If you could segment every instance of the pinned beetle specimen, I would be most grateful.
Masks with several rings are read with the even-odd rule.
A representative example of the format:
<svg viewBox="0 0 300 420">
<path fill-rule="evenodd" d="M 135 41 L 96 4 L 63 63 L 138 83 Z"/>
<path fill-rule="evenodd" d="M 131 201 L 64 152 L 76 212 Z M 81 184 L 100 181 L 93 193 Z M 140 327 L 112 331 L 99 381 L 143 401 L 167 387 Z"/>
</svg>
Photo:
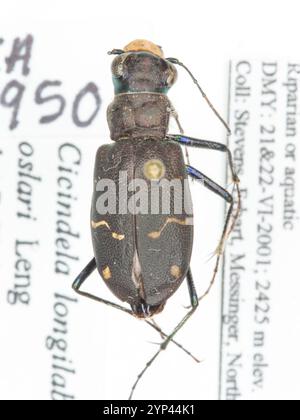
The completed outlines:
<svg viewBox="0 0 300 420">
<path fill-rule="evenodd" d="M 94 257 L 73 283 L 73 288 L 79 293 L 142 319 L 158 331 L 164 339 L 159 349 L 139 375 L 132 389 L 130 399 L 139 380 L 158 355 L 171 341 L 193 357 L 190 353 L 174 340 L 176 334 L 196 310 L 198 303 L 209 291 L 214 281 L 226 239 L 233 228 L 240 209 L 239 179 L 234 169 L 231 153 L 226 145 L 216 142 L 192 138 L 184 135 L 173 107 L 166 94 L 177 78 L 176 64 L 182 66 L 189 74 L 211 108 L 230 133 L 228 126 L 212 105 L 188 68 L 176 58 L 165 58 L 160 47 L 148 41 L 136 40 L 127 45 L 123 50 L 112 50 L 109 54 L 115 54 L 112 67 L 115 96 L 107 111 L 107 116 L 111 137 L 114 143 L 101 146 L 97 152 L 94 174 L 94 190 L 91 212 L 91 223 Z M 212 280 L 205 294 L 198 298 L 192 278 L 190 263 L 193 240 L 193 230 L 190 194 L 187 181 L 188 177 L 198 180 L 206 187 L 223 198 L 229 205 L 222 235 L 216 251 L 216 263 Z M 236 209 L 232 195 L 198 170 L 185 163 L 181 145 L 221 151 L 227 154 L 237 199 Z M 151 318 L 162 311 L 167 301 L 178 289 L 186 278 L 192 307 L 169 335 L 165 334 Z M 83 291 L 79 288 L 96 267 L 106 285 L 118 299 L 129 304 L 130 309 Z M 172 115 L 177 121 L 180 134 L 168 135 L 169 120 Z M 153 192 L 164 188 L 163 181 L 171 183 L 173 188 L 162 198 Z M 147 196 L 146 205 L 142 210 L 139 204 L 143 194 Z M 105 202 L 113 203 L 113 212 L 103 209 Z M 102 180 L 108 182 L 105 189 L 101 184 Z M 135 199 L 134 194 L 139 190 L 139 198 Z M 125 190 L 130 193 L 127 198 Z"/>
</svg>

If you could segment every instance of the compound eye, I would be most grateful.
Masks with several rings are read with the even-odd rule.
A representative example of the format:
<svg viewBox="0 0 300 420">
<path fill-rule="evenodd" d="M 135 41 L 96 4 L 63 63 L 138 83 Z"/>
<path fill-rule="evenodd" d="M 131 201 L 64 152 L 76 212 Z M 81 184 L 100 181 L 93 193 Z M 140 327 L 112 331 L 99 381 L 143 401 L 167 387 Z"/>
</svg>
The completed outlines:
<svg viewBox="0 0 300 420">
<path fill-rule="evenodd" d="M 176 82 L 177 78 L 177 72 L 175 68 L 171 68 L 171 66 L 167 71 L 167 76 L 166 83 L 168 87 L 170 87 Z"/>
<path fill-rule="evenodd" d="M 113 76 L 119 78 L 124 76 L 124 57 L 120 56 L 117 56 L 113 61 L 111 67 L 111 69 Z"/>
</svg>

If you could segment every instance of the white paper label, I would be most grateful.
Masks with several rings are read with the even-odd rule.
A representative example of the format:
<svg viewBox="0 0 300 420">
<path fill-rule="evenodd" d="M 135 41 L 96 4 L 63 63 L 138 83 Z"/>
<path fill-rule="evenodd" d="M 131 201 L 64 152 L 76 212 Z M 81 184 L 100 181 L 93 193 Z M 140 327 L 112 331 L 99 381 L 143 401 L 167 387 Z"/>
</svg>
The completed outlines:
<svg viewBox="0 0 300 420">
<path fill-rule="evenodd" d="M 221 399 L 262 399 L 299 398 L 299 389 L 297 385 L 299 374 L 299 364 L 297 360 L 300 349 L 299 334 L 300 311 L 297 303 L 300 289 L 297 277 L 299 252 L 299 165 L 298 161 L 299 119 L 299 102 L 300 62 L 279 60 L 258 61 L 242 59 L 231 62 L 230 91 L 230 123 L 233 133 L 229 142 L 241 180 L 242 200 L 242 212 L 241 217 L 227 245 L 223 297 L 221 380 Z"/>
</svg>

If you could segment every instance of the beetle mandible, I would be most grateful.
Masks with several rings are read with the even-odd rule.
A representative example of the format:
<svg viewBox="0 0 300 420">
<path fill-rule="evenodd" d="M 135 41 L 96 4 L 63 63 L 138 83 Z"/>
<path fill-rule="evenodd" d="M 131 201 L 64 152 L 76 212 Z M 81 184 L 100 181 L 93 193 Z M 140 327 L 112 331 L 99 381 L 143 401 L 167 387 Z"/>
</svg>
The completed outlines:
<svg viewBox="0 0 300 420">
<path fill-rule="evenodd" d="M 86 296 L 144 320 L 159 332 L 164 339 L 158 350 L 138 376 L 130 394 L 131 398 L 139 380 L 158 355 L 171 341 L 193 357 L 190 353 L 174 340 L 176 334 L 193 314 L 202 298 L 207 295 L 214 282 L 226 239 L 233 228 L 240 209 L 239 179 L 234 168 L 232 155 L 227 146 L 218 142 L 193 138 L 184 135 L 176 113 L 166 94 L 177 78 L 176 64 L 184 68 L 189 74 L 212 110 L 230 133 L 229 127 L 214 108 L 190 70 L 176 58 L 164 58 L 162 48 L 147 40 L 134 40 L 122 50 L 116 49 L 109 52 L 116 55 L 112 63 L 112 70 L 115 96 L 107 111 L 107 118 L 111 136 L 114 143 L 101 146 L 97 151 L 94 173 L 94 189 L 91 211 L 91 225 L 94 257 L 74 281 L 73 288 L 77 293 Z M 187 177 L 198 180 L 206 187 L 223 198 L 229 205 L 221 238 L 217 247 L 215 269 L 208 289 L 201 297 L 197 296 L 190 267 L 193 238 L 192 212 Z M 227 154 L 235 191 L 237 195 L 237 204 L 235 209 L 233 195 L 198 170 L 185 163 L 181 145 L 221 151 Z M 170 334 L 165 334 L 151 318 L 162 311 L 166 302 L 176 291 L 185 278 L 187 282 L 191 304 L 188 312 Z M 80 289 L 85 280 L 97 268 L 107 286 L 118 299 L 129 304 L 131 309 L 93 295 Z M 176 119 L 181 134 L 167 134 L 170 116 Z M 117 204 L 118 210 L 110 212 L 103 202 Z M 153 190 L 161 192 L 167 184 L 169 189 L 167 194 L 152 194 Z M 142 196 L 146 204 L 142 211 L 138 203 Z M 107 183 L 105 189 L 101 183 L 104 179 Z M 139 191 L 138 200 L 134 195 Z M 162 208 L 166 201 L 169 206 Z"/>
</svg>

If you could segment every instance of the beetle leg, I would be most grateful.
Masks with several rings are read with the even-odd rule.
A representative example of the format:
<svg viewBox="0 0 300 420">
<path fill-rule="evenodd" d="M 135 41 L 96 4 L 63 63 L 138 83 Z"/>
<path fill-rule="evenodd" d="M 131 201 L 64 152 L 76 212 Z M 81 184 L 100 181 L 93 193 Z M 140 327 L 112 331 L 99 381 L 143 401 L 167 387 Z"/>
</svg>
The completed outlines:
<svg viewBox="0 0 300 420">
<path fill-rule="evenodd" d="M 166 333 L 161 330 L 161 329 L 154 320 L 153 318 L 149 321 L 150 320 L 145 320 L 145 322 L 156 330 L 160 335 L 162 339 L 166 339 L 168 336 Z M 196 357 L 189 351 L 181 345 L 181 344 L 174 340 L 171 340 L 177 347 L 181 349 L 195 361 L 200 364 L 200 360 Z"/>
<path fill-rule="evenodd" d="M 229 230 L 229 235 L 233 228 L 236 220 L 240 211 L 241 205 L 241 199 L 239 185 L 240 180 L 234 167 L 234 164 L 232 154 L 230 150 L 226 145 L 222 143 L 209 140 L 195 138 L 183 135 L 175 135 L 169 134 L 168 138 L 181 144 L 185 146 L 192 147 L 200 148 L 223 152 L 227 154 L 228 162 L 232 178 L 234 184 L 234 188 L 237 193 L 237 204 L 235 213 L 234 218 L 234 222 Z"/>
<path fill-rule="evenodd" d="M 190 267 L 188 271 L 186 277 L 187 281 L 191 304 L 191 309 L 178 324 L 173 331 L 166 339 L 161 345 L 161 349 L 159 350 L 165 350 L 170 341 L 172 341 L 174 337 L 177 333 L 184 325 L 192 315 L 198 307 L 199 301 L 196 290 L 193 280 L 192 275 Z"/>
<path fill-rule="evenodd" d="M 183 145 L 188 146 L 213 150 L 219 151 L 227 153 L 228 161 L 234 185 L 234 190 L 237 194 L 237 207 L 233 215 L 233 207 L 234 205 L 232 195 L 228 193 L 228 192 L 206 176 L 189 165 L 187 165 L 187 172 L 192 178 L 202 181 L 203 185 L 205 186 L 215 193 L 221 196 L 224 200 L 230 204 L 227 214 L 223 231 L 216 252 L 217 258 L 212 279 L 208 288 L 204 294 L 200 298 L 201 301 L 209 292 L 215 280 L 220 260 L 227 237 L 229 236 L 234 227 L 240 212 L 241 206 L 241 196 L 239 186 L 239 178 L 235 170 L 232 155 L 230 149 L 225 145 L 218 142 L 190 137 L 182 135 L 168 135 L 168 139 L 178 142 Z M 230 224 L 231 217 L 232 215 L 232 221 Z"/>
<path fill-rule="evenodd" d="M 192 308 L 176 326 L 171 334 L 167 336 L 160 346 L 159 350 L 155 353 L 153 357 L 148 361 L 144 368 L 139 374 L 132 388 L 130 393 L 129 400 L 131 400 L 134 392 L 139 382 L 145 373 L 153 363 L 162 351 L 166 349 L 167 345 L 172 341 L 174 342 L 174 337 L 177 333 L 185 324 L 193 314 L 196 310 L 198 306 L 198 299 L 195 287 L 193 281 L 192 277 L 191 270 L 189 269 L 186 276 L 191 303 Z"/>
<path fill-rule="evenodd" d="M 190 297 L 191 305 L 193 307 L 197 307 L 198 303 L 198 298 L 192 275 L 190 267 L 187 273 L 187 281 L 188 289 Z"/>
<path fill-rule="evenodd" d="M 219 185 L 214 181 L 198 170 L 191 166 L 187 165 L 186 166 L 186 170 L 189 176 L 201 182 L 203 186 L 207 188 L 211 191 L 223 198 L 227 203 L 232 204 L 233 204 L 233 199 L 232 194 Z"/>
<path fill-rule="evenodd" d="M 203 299 L 210 291 L 214 283 L 218 269 L 220 260 L 223 252 L 225 243 L 230 233 L 234 227 L 236 221 L 239 214 L 240 207 L 239 204 L 235 213 L 233 214 L 234 201 L 232 195 L 227 191 L 198 170 L 190 166 L 187 166 L 187 173 L 195 179 L 200 181 L 206 187 L 223 198 L 226 202 L 230 204 L 226 217 L 224 226 L 220 240 L 215 253 L 217 257 L 212 278 L 209 285 L 207 289 L 201 297 L 199 297 L 199 301 Z M 238 202 L 240 202 L 240 191 L 241 190 L 237 189 L 239 200 L 238 198 Z M 230 222 L 232 217 L 232 221 L 230 225 Z"/>
<path fill-rule="evenodd" d="M 87 292 L 81 291 L 80 288 L 85 281 L 93 272 L 96 268 L 96 261 L 94 257 L 76 278 L 72 285 L 72 287 L 77 293 L 81 295 L 92 299 L 98 302 L 103 303 L 107 305 L 123 311 L 130 315 L 134 315 L 132 311 L 122 306 L 106 300 L 98 297 Z M 159 333 L 163 338 L 167 337 L 167 334 L 163 332 L 159 326 L 151 320 L 145 320 L 145 322 Z M 200 361 L 194 356 L 186 349 L 179 343 L 172 339 L 172 341 L 175 345 L 180 348 L 197 362 Z"/>
<path fill-rule="evenodd" d="M 240 181 L 236 171 L 234 165 L 232 154 L 230 150 L 226 145 L 222 143 L 209 140 L 202 139 L 198 139 L 191 137 L 183 135 L 171 135 L 166 136 L 171 140 L 175 141 L 185 146 L 200 148 L 223 152 L 227 154 L 229 167 L 234 185 L 234 189 L 237 193 L 237 204 L 235 213 L 233 217 L 233 222 L 228 232 L 228 236 L 233 229 L 241 208 L 241 198 L 239 186 Z M 221 188 L 214 183 L 217 189 Z M 227 201 L 224 195 L 224 193 L 223 198 Z M 195 177 L 191 178 L 195 180 Z M 213 192 L 213 188 L 210 188 Z"/>
<path fill-rule="evenodd" d="M 164 339 L 166 336 L 162 331 L 160 327 L 158 325 L 154 319 L 155 318 L 151 318 L 150 321 L 147 322 L 150 322 L 152 324 L 155 329 L 157 329 L 157 330 L 159 333 L 162 339 Z"/>
<path fill-rule="evenodd" d="M 85 281 L 92 273 L 96 268 L 96 261 L 94 257 L 76 278 L 73 283 L 72 287 L 77 293 L 81 295 L 102 303 L 120 310 L 127 313 L 131 315 L 133 314 L 131 310 L 121 306 L 113 302 L 111 302 L 84 291 L 80 290 L 81 285 L 85 282 Z"/>
<path fill-rule="evenodd" d="M 234 165 L 231 151 L 226 145 L 222 143 L 209 140 L 202 139 L 198 139 L 191 137 L 183 135 L 173 135 L 171 134 L 166 137 L 172 140 L 176 141 L 185 146 L 192 147 L 200 148 L 223 152 L 227 154 L 228 160 L 229 165 L 232 176 L 233 182 L 237 184 L 239 183 L 239 179 L 234 167 Z"/>
</svg>

